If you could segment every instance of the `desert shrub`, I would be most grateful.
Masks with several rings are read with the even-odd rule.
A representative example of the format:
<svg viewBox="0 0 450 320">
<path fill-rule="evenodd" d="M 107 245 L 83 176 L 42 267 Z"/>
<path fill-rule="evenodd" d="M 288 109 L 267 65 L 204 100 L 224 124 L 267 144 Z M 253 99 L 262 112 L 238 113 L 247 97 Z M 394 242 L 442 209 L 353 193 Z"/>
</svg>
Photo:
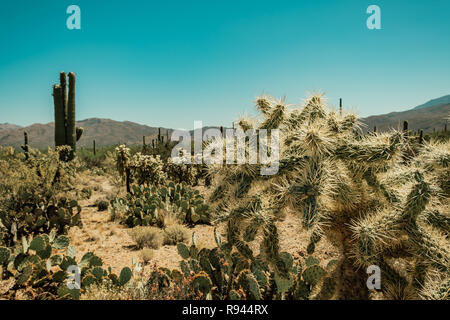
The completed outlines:
<svg viewBox="0 0 450 320">
<path fill-rule="evenodd" d="M 81 197 L 84 199 L 90 199 L 91 195 L 92 197 L 92 192 L 91 188 L 85 187 L 79 192 L 81 193 Z"/>
<path fill-rule="evenodd" d="M 113 221 L 122 221 L 125 217 L 126 214 L 129 209 L 129 208 L 126 204 L 125 200 L 117 197 L 110 201 L 110 204 L 108 208 L 109 210 L 110 216 L 110 220 Z"/>
<path fill-rule="evenodd" d="M 104 211 L 108 210 L 108 207 L 109 205 L 108 201 L 104 200 L 99 200 L 96 205 L 99 212 L 100 211 Z"/>
<path fill-rule="evenodd" d="M 139 249 L 147 248 L 156 249 L 160 248 L 163 243 L 164 236 L 162 230 L 156 227 L 145 227 L 139 226 L 134 228 L 130 231 L 130 235 L 136 244 Z"/>
<path fill-rule="evenodd" d="M 117 286 L 114 282 L 107 279 L 99 283 L 95 283 L 89 286 L 83 293 L 80 297 L 80 300 L 88 300 L 92 301 L 103 300 L 148 300 L 149 298 L 147 291 L 145 287 L 139 283 L 137 285 L 134 281 L 130 281 L 126 286 Z"/>
<path fill-rule="evenodd" d="M 69 239 L 65 236 L 57 236 L 55 229 L 48 234 L 44 234 L 34 237 L 23 237 L 21 242 L 12 247 L 0 247 L 0 269 L 3 273 L 1 279 L 14 279 L 14 284 L 10 290 L 4 294 L 1 298 L 14 299 L 18 290 L 25 289 L 30 299 L 79 299 L 80 295 L 92 284 L 99 284 L 106 280 L 110 281 L 117 287 L 125 285 L 132 278 L 132 270 L 127 267 L 122 270 L 119 276 L 112 273 L 110 268 L 107 270 L 103 269 L 103 261 L 91 252 L 84 255 L 78 263 L 75 258 L 76 254 L 76 248 L 70 245 Z M 81 288 L 69 289 L 67 285 L 68 271 L 69 266 L 78 266 L 81 270 Z"/>
<path fill-rule="evenodd" d="M 101 175 L 111 173 L 116 170 L 115 161 L 115 153 L 114 155 L 115 146 L 97 146 L 95 156 L 92 148 L 88 148 L 84 147 L 77 148 L 77 157 L 81 165 L 80 170 L 89 170 L 93 173 Z"/>
<path fill-rule="evenodd" d="M 0 162 L 0 231 L 3 235 L 3 241 L 9 246 L 15 240 L 20 240 L 22 236 L 30 234 L 48 233 L 52 228 L 56 228 L 59 233 L 65 233 L 68 227 L 81 224 L 80 214 L 81 209 L 76 200 L 71 199 L 74 193 L 75 171 L 77 167 L 77 161 L 65 162 L 60 160 L 60 152 L 65 147 L 60 147 L 57 151 L 49 150 L 44 154 L 33 149 L 29 150 L 27 159 L 21 154 L 16 155 L 2 151 L 2 158 Z"/>
<path fill-rule="evenodd" d="M 143 248 L 140 253 L 140 256 L 145 265 L 146 264 L 153 259 L 154 255 L 154 253 L 153 249 L 149 248 Z"/>
<path fill-rule="evenodd" d="M 162 228 L 164 229 L 172 225 L 176 224 L 180 224 L 182 221 L 177 213 L 170 210 L 169 210 L 162 209 L 158 211 L 157 225 Z"/>
<path fill-rule="evenodd" d="M 184 226 L 180 224 L 175 224 L 168 226 L 164 231 L 164 244 L 169 245 L 175 245 L 180 242 L 185 242 L 187 241 L 189 236 L 189 232 L 187 228 Z"/>
</svg>

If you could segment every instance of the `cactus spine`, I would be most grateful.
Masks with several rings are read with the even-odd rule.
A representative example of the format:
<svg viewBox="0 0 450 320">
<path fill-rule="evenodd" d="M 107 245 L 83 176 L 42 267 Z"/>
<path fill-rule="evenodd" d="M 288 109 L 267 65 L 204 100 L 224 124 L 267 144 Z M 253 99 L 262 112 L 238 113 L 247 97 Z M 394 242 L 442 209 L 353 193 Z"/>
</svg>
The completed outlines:
<svg viewBox="0 0 450 320">
<path fill-rule="evenodd" d="M 68 157 L 68 160 L 73 159 L 76 151 L 76 143 L 80 138 L 83 132 L 83 128 L 79 127 L 76 127 L 76 110 L 75 95 L 76 77 L 73 72 L 68 73 L 69 83 L 69 90 L 67 94 L 67 76 L 65 72 L 60 72 L 60 84 L 53 85 L 53 94 L 55 113 L 55 147 L 66 145 L 71 146 L 71 151 Z"/>
</svg>

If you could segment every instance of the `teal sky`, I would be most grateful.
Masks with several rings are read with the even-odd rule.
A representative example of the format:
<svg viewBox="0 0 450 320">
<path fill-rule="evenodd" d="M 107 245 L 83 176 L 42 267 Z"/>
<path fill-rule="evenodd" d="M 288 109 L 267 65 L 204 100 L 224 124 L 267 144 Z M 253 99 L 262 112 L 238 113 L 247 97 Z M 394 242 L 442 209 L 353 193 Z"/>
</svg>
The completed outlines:
<svg viewBox="0 0 450 320">
<path fill-rule="evenodd" d="M 77 119 L 94 117 L 133 121 L 153 126 L 192 128 L 194 120 L 202 120 L 204 125 L 228 125 L 242 113 L 253 113 L 253 99 L 263 91 L 278 97 L 286 95 L 288 103 L 298 103 L 309 91 L 322 89 L 326 93 L 332 106 L 342 97 L 345 105 L 363 116 L 405 110 L 430 100 L 450 93 L 450 0 L 412 0 L 366 1 L 362 0 L 256 1 L 244 0 L 140 1 L 58 0 L 36 1 L 12 0 L 0 2 L 0 123 L 8 122 L 23 125 L 53 121 L 52 84 L 57 82 L 60 71 L 74 71 L 77 75 Z M 382 30 L 369 30 L 366 26 L 366 8 L 372 4 L 380 5 Z M 76 3 L 81 9 L 81 30 L 68 30 L 66 26 L 66 7 Z"/>
</svg>

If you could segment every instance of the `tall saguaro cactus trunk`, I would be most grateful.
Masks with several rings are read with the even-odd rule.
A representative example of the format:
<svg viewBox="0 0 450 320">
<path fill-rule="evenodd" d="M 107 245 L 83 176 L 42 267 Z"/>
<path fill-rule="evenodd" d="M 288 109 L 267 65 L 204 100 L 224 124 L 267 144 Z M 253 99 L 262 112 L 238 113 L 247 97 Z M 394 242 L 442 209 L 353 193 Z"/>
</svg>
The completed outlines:
<svg viewBox="0 0 450 320">
<path fill-rule="evenodd" d="M 24 151 L 26 159 L 27 161 L 29 158 L 29 149 L 28 140 L 28 136 L 27 132 L 24 132 L 24 145 L 21 146 L 21 147 Z"/>
<path fill-rule="evenodd" d="M 53 94 L 55 113 L 55 147 L 66 145 L 71 148 L 71 152 L 67 155 L 66 160 L 71 160 L 74 158 L 76 150 L 76 143 L 80 138 L 83 132 L 83 128 L 79 127 L 76 127 L 76 108 L 75 95 L 76 77 L 73 72 L 68 73 L 69 83 L 69 89 L 67 94 L 67 76 L 65 72 L 60 72 L 60 84 L 53 85 Z"/>
<path fill-rule="evenodd" d="M 66 141 L 65 122 L 65 110 L 62 92 L 62 87 L 57 84 L 53 86 L 54 109 L 55 119 L 55 147 L 61 146 L 65 145 Z"/>
<path fill-rule="evenodd" d="M 71 155 L 71 159 L 73 159 L 74 154 L 76 151 L 76 127 L 75 123 L 76 119 L 75 114 L 75 90 L 76 78 L 74 73 L 70 72 L 68 76 L 69 78 L 69 90 L 67 108 L 67 117 L 66 134 L 67 144 L 72 148 Z"/>
</svg>

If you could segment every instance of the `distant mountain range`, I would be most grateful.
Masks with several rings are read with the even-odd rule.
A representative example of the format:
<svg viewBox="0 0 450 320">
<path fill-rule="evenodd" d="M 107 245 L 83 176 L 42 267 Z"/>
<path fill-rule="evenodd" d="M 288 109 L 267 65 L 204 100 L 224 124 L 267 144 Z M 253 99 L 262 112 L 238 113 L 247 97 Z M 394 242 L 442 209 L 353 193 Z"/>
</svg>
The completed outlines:
<svg viewBox="0 0 450 320">
<path fill-rule="evenodd" d="M 422 129 L 426 132 L 430 132 L 434 130 L 443 130 L 445 124 L 450 113 L 450 95 L 431 100 L 424 104 L 407 111 L 399 112 L 393 112 L 388 114 L 371 116 L 360 120 L 365 124 L 363 131 L 372 131 L 375 125 L 378 131 L 383 131 L 393 128 L 400 129 L 404 120 L 408 120 L 410 130 L 415 130 Z M 85 129 L 78 145 L 82 147 L 91 147 L 94 139 L 97 146 L 101 146 L 125 143 L 129 145 L 138 144 L 142 144 L 142 138 L 146 135 L 146 143 L 151 145 L 151 140 L 157 138 L 158 132 L 158 128 L 139 124 L 128 121 L 121 122 L 108 119 L 90 118 L 76 123 Z M 0 145 L 9 145 L 17 148 L 23 144 L 23 131 L 28 132 L 29 143 L 32 147 L 41 149 L 54 146 L 54 123 L 42 124 L 35 124 L 26 127 L 22 127 L 12 124 L 6 123 L 0 125 Z M 161 128 L 161 134 L 166 138 L 168 132 L 171 133 L 172 129 L 165 128 Z"/>
<path fill-rule="evenodd" d="M 377 127 L 377 131 L 385 131 L 392 128 L 397 129 L 401 129 L 403 126 L 403 121 L 408 120 L 408 129 L 414 131 L 422 129 L 426 133 L 435 130 L 439 131 L 443 130 L 450 113 L 450 95 L 431 100 L 410 110 L 399 112 L 394 112 L 382 115 L 371 116 L 360 120 L 366 125 L 363 129 L 363 132 L 372 131 L 375 125 Z"/>
<path fill-rule="evenodd" d="M 435 99 L 433 99 L 425 103 L 414 108 L 415 109 L 420 109 L 428 107 L 437 106 L 439 105 L 450 104 L 450 95 L 448 95 Z"/>
<path fill-rule="evenodd" d="M 146 136 L 146 143 L 151 145 L 151 140 L 157 138 L 158 132 L 158 128 L 148 126 L 126 121 L 121 122 L 108 119 L 92 118 L 77 122 L 77 126 L 83 127 L 84 131 L 82 136 L 76 145 L 83 147 L 92 147 L 94 139 L 96 142 L 96 146 L 102 146 L 123 143 L 130 144 L 142 144 L 143 136 Z M 30 146 L 41 149 L 50 146 L 54 146 L 54 122 L 46 124 L 34 124 L 30 126 L 14 128 L 9 124 L 0 124 L 0 145 L 9 145 L 15 147 L 20 147 L 23 143 L 23 132 L 27 131 Z M 166 140 L 167 132 L 171 133 L 171 129 L 161 128 L 161 134 Z"/>
<path fill-rule="evenodd" d="M 0 131 L 5 130 L 18 129 L 23 127 L 17 125 L 6 123 L 2 123 L 4 124 L 0 124 Z"/>
</svg>

